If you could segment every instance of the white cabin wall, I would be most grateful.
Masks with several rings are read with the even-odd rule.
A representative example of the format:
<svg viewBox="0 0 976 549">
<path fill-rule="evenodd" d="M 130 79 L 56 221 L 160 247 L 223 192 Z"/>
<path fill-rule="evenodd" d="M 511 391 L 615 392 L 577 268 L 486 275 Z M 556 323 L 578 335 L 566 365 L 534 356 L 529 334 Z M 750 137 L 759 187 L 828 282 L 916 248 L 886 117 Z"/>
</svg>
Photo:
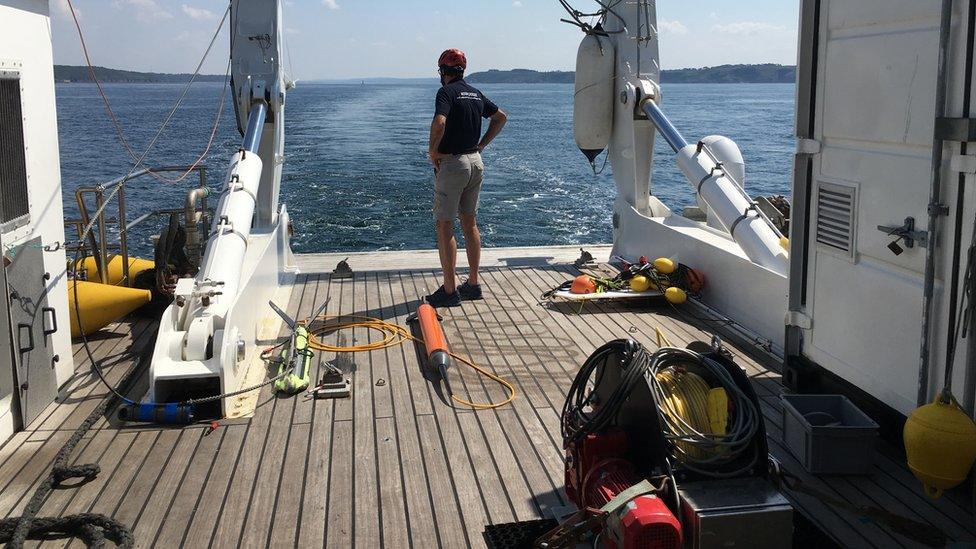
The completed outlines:
<svg viewBox="0 0 976 549">
<path fill-rule="evenodd" d="M 65 239 L 54 79 L 49 6 L 47 0 L 5 0 L 0 3 L 0 21 L 3 21 L 4 32 L 0 33 L 0 62 L 15 62 L 20 64 L 25 135 L 31 220 L 29 224 L 2 235 L 4 247 L 15 246 L 40 236 L 44 245 L 63 243 Z M 65 251 L 60 250 L 43 254 L 45 271 L 51 273 L 48 289 L 49 306 L 55 307 L 59 332 L 52 336 L 55 354 L 60 357 L 55 367 L 59 386 L 68 380 L 74 371 L 69 326 Z"/>
<path fill-rule="evenodd" d="M 925 226 L 938 45 L 939 0 L 892 3 L 888 0 L 823 1 L 816 135 L 823 149 L 815 161 L 812 195 L 813 227 L 809 234 L 808 313 L 813 323 L 805 338 L 804 353 L 814 361 L 903 413 L 913 408 L 918 355 L 925 251 L 917 246 L 896 257 L 886 246 L 891 239 L 875 228 L 879 225 L 898 225 L 909 215 Z M 852 254 L 846 254 L 817 243 L 818 189 L 826 183 L 856 188 Z"/>
<path fill-rule="evenodd" d="M 802 310 L 811 320 L 811 326 L 803 331 L 803 352 L 808 358 L 904 414 L 915 408 L 918 375 L 925 249 L 917 246 L 897 256 L 886 247 L 894 239 L 877 229 L 878 225 L 900 226 L 906 217 L 914 216 L 917 230 L 929 230 L 927 210 L 930 180 L 941 5 L 941 0 L 921 0 L 912 2 L 822 0 L 814 134 L 822 150 L 813 157 L 805 305 Z M 942 219 L 936 258 L 936 286 L 933 306 L 932 355 L 930 394 L 935 394 L 944 374 L 948 283 L 955 213 L 965 216 L 963 240 L 968 248 L 976 191 L 971 187 L 961 208 L 955 203 L 958 175 L 948 170 L 950 151 L 958 152 L 958 144 L 947 147 L 942 199 L 950 208 L 950 215 Z M 853 253 L 848 254 L 817 243 L 818 187 L 825 184 L 848 185 L 856 189 Z M 956 1 L 954 41 L 951 53 L 948 116 L 960 116 L 967 0 Z M 964 343 L 958 351 L 955 373 L 957 392 L 961 392 L 966 360 Z"/>
</svg>

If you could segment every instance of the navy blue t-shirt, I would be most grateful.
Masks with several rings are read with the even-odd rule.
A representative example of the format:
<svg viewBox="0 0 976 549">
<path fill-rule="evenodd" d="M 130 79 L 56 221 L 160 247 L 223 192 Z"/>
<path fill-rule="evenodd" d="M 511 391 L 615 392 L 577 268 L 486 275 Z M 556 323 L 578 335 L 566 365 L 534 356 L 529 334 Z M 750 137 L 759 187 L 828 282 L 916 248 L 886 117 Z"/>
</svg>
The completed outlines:
<svg viewBox="0 0 976 549">
<path fill-rule="evenodd" d="M 482 92 L 466 83 L 462 78 L 441 87 L 437 93 L 435 103 L 435 114 L 444 115 L 447 119 L 445 132 L 440 142 L 438 151 L 443 154 L 466 154 L 476 152 L 481 138 L 482 118 L 489 118 L 498 111 L 498 107 L 486 97 Z"/>
</svg>

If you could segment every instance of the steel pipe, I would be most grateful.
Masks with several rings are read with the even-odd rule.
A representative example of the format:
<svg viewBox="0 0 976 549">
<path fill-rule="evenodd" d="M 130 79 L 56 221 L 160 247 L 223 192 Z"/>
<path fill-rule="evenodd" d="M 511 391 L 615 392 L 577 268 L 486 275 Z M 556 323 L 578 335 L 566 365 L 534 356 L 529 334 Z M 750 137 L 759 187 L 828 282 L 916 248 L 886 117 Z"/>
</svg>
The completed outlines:
<svg viewBox="0 0 976 549">
<path fill-rule="evenodd" d="M 672 149 L 676 153 L 688 145 L 688 143 L 661 110 L 653 100 L 646 100 L 642 105 L 642 110 L 654 124 L 660 134 L 667 142 Z"/>
<path fill-rule="evenodd" d="M 926 248 L 923 289 L 922 323 L 916 405 L 921 406 L 929 403 L 930 373 L 931 312 L 935 283 L 935 256 L 937 243 L 941 240 L 938 231 L 939 219 L 949 212 L 942 202 L 942 167 L 944 148 L 944 141 L 939 132 L 934 132 L 932 148 L 929 201 L 928 205 L 928 222 L 929 244 Z M 935 105 L 935 119 L 944 118 L 946 113 L 948 49 L 951 31 L 953 0 L 944 0 L 942 2 Z M 956 215 L 961 215 L 962 204 L 956 204 L 959 211 Z"/>
<path fill-rule="evenodd" d="M 262 134 L 267 112 L 267 104 L 262 101 L 255 101 L 251 106 L 248 116 L 248 122 L 243 141 L 242 149 L 257 155 L 260 144 Z"/>
</svg>

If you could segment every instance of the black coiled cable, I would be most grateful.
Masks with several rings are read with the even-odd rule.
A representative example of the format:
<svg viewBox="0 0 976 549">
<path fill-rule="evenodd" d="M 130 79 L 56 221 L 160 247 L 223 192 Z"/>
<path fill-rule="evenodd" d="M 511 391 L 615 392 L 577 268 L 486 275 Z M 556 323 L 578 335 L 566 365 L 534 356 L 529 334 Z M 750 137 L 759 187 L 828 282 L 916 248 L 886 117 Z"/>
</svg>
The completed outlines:
<svg viewBox="0 0 976 549">
<path fill-rule="evenodd" d="M 591 354 L 582 366 L 572 384 L 563 407 L 561 428 L 564 448 L 578 442 L 588 434 L 602 431 L 615 419 L 622 405 L 638 382 L 643 382 L 649 364 L 647 352 L 641 345 L 632 340 L 620 339 L 607 343 Z M 596 372 L 595 387 L 605 374 L 604 368 L 615 356 L 618 360 L 621 368 L 621 381 L 605 401 L 597 402 L 595 393 L 589 390 L 591 379 Z"/>
<path fill-rule="evenodd" d="M 568 392 L 561 416 L 561 428 L 564 449 L 577 444 L 588 434 L 603 431 L 615 422 L 621 408 L 638 383 L 648 383 L 661 419 L 661 428 L 676 461 L 689 470 L 702 475 L 720 478 L 738 476 L 754 468 L 759 457 L 754 438 L 761 433 L 761 418 L 755 404 L 738 385 L 726 368 L 712 358 L 687 349 L 664 347 L 652 354 L 635 341 L 622 339 L 609 342 L 592 353 L 581 367 Z M 692 365 L 701 368 L 726 391 L 730 404 L 728 431 L 720 436 L 696 431 L 684 420 L 667 411 L 665 390 L 657 380 L 656 374 L 670 368 L 685 368 Z M 592 388 L 600 384 L 607 366 L 619 365 L 620 381 L 605 400 L 599 400 Z M 704 457 L 689 454 L 679 447 L 678 442 L 694 445 L 704 450 Z M 741 458 L 749 452 L 753 452 L 747 462 Z"/>
</svg>

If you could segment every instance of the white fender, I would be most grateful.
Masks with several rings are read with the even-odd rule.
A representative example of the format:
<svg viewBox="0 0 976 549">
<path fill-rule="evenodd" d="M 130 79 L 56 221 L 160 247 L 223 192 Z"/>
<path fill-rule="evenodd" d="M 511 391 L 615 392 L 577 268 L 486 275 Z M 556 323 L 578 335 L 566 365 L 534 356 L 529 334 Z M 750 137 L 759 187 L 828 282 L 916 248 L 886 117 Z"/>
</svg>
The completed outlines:
<svg viewBox="0 0 976 549">
<path fill-rule="evenodd" d="M 745 189 L 745 164 L 741 151 L 735 142 L 728 137 L 717 135 L 710 135 L 701 140 L 712 152 L 716 158 L 725 166 L 727 174 L 731 176 Z"/>
<path fill-rule="evenodd" d="M 615 66 L 614 46 L 610 38 L 594 35 L 585 35 L 578 48 L 575 78 L 574 111 L 574 136 L 577 145 L 591 162 L 608 146 L 612 134 Z"/>
</svg>

